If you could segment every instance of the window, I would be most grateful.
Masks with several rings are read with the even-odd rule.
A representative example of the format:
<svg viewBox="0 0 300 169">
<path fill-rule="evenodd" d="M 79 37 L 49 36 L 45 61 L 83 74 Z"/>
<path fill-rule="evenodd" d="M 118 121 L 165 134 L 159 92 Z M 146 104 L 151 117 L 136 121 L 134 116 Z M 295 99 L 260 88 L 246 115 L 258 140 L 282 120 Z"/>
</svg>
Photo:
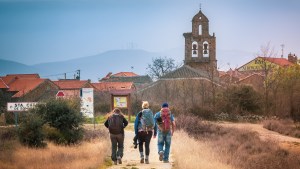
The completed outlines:
<svg viewBox="0 0 300 169">
<path fill-rule="evenodd" d="M 199 35 L 202 35 L 202 25 L 200 23 L 199 28 Z"/>
<path fill-rule="evenodd" d="M 203 44 L 203 57 L 209 57 L 209 45 L 207 41 L 206 40 Z"/>
<path fill-rule="evenodd" d="M 195 40 L 192 44 L 192 57 L 198 57 L 198 44 Z"/>
</svg>

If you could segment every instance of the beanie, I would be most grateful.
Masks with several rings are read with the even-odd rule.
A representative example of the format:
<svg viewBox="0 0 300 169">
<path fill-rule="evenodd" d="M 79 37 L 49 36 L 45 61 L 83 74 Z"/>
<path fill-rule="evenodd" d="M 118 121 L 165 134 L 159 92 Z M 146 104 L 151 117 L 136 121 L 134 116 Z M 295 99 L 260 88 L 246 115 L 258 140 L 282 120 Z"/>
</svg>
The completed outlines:
<svg viewBox="0 0 300 169">
<path fill-rule="evenodd" d="M 168 103 L 163 103 L 161 107 L 163 108 L 168 107 Z"/>
</svg>

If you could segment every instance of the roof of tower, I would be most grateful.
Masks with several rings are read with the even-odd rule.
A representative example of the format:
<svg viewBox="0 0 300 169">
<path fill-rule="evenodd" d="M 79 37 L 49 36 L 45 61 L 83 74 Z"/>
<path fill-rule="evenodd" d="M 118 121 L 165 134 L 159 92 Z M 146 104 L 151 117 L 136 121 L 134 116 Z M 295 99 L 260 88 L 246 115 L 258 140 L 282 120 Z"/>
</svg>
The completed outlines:
<svg viewBox="0 0 300 169">
<path fill-rule="evenodd" d="M 201 10 L 199 10 L 199 12 L 193 17 L 192 21 L 201 20 L 199 21 L 204 21 L 208 22 L 209 21 L 207 17 L 203 14 Z"/>
</svg>

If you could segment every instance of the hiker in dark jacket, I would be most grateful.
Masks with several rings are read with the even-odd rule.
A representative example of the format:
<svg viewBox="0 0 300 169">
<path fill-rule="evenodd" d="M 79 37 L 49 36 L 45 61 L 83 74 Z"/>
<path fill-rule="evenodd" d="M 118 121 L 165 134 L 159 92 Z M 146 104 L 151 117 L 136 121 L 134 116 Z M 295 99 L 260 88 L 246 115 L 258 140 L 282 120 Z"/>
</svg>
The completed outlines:
<svg viewBox="0 0 300 169">
<path fill-rule="evenodd" d="M 151 138 L 153 133 L 154 123 L 153 113 L 149 108 L 149 103 L 146 101 L 145 100 L 142 104 L 142 111 L 137 114 L 134 125 L 135 133 L 137 137 L 139 144 L 140 159 L 140 163 L 144 163 L 149 164 L 150 144 Z M 145 157 L 144 155 L 143 146 L 145 142 Z"/>
<path fill-rule="evenodd" d="M 128 121 L 125 118 L 120 109 L 116 108 L 110 114 L 108 118 L 105 122 L 104 125 L 109 129 L 111 142 L 112 146 L 112 151 L 111 158 L 115 165 L 117 165 L 117 163 L 122 164 L 122 160 L 124 147 L 124 128 L 128 125 Z"/>
</svg>

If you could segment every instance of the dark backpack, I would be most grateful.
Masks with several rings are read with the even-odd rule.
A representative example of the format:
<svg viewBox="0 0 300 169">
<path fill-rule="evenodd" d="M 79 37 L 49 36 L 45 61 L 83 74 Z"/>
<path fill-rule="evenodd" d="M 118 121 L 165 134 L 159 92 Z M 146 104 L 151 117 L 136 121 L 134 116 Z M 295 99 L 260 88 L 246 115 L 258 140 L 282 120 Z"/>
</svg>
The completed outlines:
<svg viewBox="0 0 300 169">
<path fill-rule="evenodd" d="M 119 115 L 111 115 L 113 116 L 109 117 L 108 121 L 109 131 L 111 134 L 119 134 L 123 133 L 123 127 L 124 129 L 123 122 L 123 116 Z"/>
</svg>

